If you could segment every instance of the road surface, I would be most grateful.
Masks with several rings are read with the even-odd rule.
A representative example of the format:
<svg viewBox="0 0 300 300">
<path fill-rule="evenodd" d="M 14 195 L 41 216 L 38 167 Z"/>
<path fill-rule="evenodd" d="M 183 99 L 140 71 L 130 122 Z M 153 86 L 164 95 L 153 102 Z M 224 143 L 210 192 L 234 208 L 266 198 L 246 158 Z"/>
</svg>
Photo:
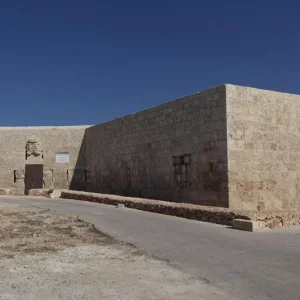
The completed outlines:
<svg viewBox="0 0 300 300">
<path fill-rule="evenodd" d="M 224 226 L 151 213 L 125 208 L 117 208 L 112 206 L 75 200 L 52 199 L 33 197 L 9 197 L 1 196 L 0 201 L 51 209 L 70 214 L 74 214 L 89 222 L 93 223 L 96 228 L 124 242 L 130 243 L 156 257 L 167 260 L 173 265 L 190 274 L 199 278 L 231 295 L 237 299 L 250 299 L 263 300 L 267 299 L 290 300 L 300 300 L 300 228 L 296 227 L 288 230 L 272 230 L 256 233 L 233 230 Z"/>
</svg>

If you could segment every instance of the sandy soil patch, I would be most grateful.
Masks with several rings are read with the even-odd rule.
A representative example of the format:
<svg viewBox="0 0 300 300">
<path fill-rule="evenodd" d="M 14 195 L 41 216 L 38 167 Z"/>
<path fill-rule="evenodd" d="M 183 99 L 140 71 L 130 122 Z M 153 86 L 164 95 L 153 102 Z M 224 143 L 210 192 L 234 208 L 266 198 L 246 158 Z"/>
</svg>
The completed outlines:
<svg viewBox="0 0 300 300">
<path fill-rule="evenodd" d="M 64 215 L 48 210 L 44 210 L 37 208 L 28 209 L 20 206 L 7 204 L 7 207 L 0 207 L 0 299 L 95 299 L 116 299 L 129 300 L 139 299 L 148 300 L 168 299 L 172 300 L 201 299 L 224 299 L 221 294 L 202 281 L 187 275 L 163 261 L 152 258 L 131 246 L 120 243 L 96 230 L 93 225 L 85 222 L 75 217 Z"/>
</svg>

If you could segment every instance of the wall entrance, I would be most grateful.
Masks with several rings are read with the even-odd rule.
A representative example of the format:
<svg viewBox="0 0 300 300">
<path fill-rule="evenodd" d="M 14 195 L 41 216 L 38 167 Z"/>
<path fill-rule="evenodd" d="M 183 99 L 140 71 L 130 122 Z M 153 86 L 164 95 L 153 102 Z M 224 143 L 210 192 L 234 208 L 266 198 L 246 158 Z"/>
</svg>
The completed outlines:
<svg viewBox="0 0 300 300">
<path fill-rule="evenodd" d="M 36 189 L 43 188 L 43 164 L 26 164 L 25 167 L 25 195 L 28 195 L 30 189 Z"/>
</svg>

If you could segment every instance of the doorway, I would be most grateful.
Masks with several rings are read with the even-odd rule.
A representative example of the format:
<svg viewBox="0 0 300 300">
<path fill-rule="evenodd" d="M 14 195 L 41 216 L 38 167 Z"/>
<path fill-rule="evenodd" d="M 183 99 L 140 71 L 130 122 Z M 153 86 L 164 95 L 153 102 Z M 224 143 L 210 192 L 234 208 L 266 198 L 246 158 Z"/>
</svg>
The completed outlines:
<svg viewBox="0 0 300 300">
<path fill-rule="evenodd" d="M 43 164 L 26 164 L 25 167 L 25 195 L 28 195 L 30 189 L 36 189 L 43 188 Z"/>
</svg>

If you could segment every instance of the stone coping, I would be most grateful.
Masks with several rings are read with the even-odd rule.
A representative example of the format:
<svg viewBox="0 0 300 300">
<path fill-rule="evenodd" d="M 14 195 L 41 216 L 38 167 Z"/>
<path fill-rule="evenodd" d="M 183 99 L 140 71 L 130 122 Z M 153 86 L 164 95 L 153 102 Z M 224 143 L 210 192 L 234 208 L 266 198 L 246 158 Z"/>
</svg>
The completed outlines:
<svg viewBox="0 0 300 300">
<path fill-rule="evenodd" d="M 183 203 L 178 203 L 156 200 L 121 196 L 117 195 L 85 192 L 68 190 L 61 190 L 61 198 L 87 201 L 101 203 L 118 206 L 119 204 L 123 204 L 126 207 L 150 212 L 174 216 L 202 221 L 231 226 L 234 219 L 240 219 L 257 221 L 261 223 L 261 227 L 275 228 L 279 228 L 283 226 L 290 226 L 300 224 L 300 211 L 243 211 L 231 210 L 227 208 L 205 206 Z M 48 190 L 30 190 L 29 194 L 33 196 L 48 195 Z"/>
</svg>

